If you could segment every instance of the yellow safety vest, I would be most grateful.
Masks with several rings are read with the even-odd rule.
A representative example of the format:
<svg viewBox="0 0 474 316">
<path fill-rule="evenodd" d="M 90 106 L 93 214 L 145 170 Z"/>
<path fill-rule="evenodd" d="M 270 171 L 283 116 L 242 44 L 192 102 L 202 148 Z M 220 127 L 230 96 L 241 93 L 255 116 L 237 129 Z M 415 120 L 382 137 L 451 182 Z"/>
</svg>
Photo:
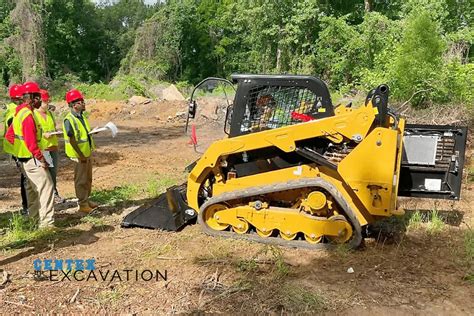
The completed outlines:
<svg viewBox="0 0 474 316">
<path fill-rule="evenodd" d="M 7 105 L 7 108 L 4 117 L 4 136 L 3 134 L 4 137 L 9 127 L 8 125 L 8 121 L 14 117 L 17 105 L 15 103 L 11 103 Z M 14 145 L 9 142 L 4 138 L 3 141 L 3 149 L 7 154 L 14 155 Z"/>
<path fill-rule="evenodd" d="M 53 116 L 51 112 L 49 111 L 46 112 L 46 119 L 36 109 L 34 112 L 35 118 L 41 128 L 41 139 L 39 145 L 40 149 L 43 150 L 52 147 L 58 146 L 58 139 L 56 135 L 52 135 L 51 137 L 47 139 L 43 137 L 43 133 L 50 133 L 56 131 L 55 121 Z"/>
<path fill-rule="evenodd" d="M 70 143 L 70 139 L 66 131 L 64 124 L 65 121 L 68 120 L 74 132 L 75 138 L 77 142 L 79 148 L 85 157 L 90 157 L 91 153 L 95 149 L 95 145 L 92 136 L 90 136 L 91 144 L 89 144 L 88 135 L 91 129 L 87 118 L 83 116 L 84 121 L 86 129 L 80 120 L 71 113 L 69 113 L 65 118 L 63 122 L 63 128 L 65 144 L 65 152 L 68 157 L 73 158 L 79 158 L 79 156 Z"/>
<path fill-rule="evenodd" d="M 23 121 L 30 115 L 31 115 L 36 125 L 36 140 L 38 141 L 41 137 L 40 132 L 40 128 L 34 117 L 32 110 L 28 107 L 24 107 L 14 116 L 12 124 L 15 136 L 14 145 L 14 155 L 18 158 L 32 158 L 33 154 L 29 151 L 24 140 L 22 127 L 23 125 Z"/>
</svg>

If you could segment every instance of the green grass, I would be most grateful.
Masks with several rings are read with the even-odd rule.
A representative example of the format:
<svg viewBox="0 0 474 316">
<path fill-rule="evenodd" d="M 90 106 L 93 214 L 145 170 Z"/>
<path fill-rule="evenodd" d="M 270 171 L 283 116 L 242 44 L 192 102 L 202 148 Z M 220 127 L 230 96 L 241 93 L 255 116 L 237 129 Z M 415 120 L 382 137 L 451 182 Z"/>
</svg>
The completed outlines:
<svg viewBox="0 0 474 316">
<path fill-rule="evenodd" d="M 472 264 L 474 263 L 474 230 L 472 229 L 468 229 L 465 234 L 464 238 L 464 242 L 466 254 L 466 256 L 469 262 Z"/>
<path fill-rule="evenodd" d="M 169 187 L 177 184 L 177 180 L 167 176 L 158 176 L 148 180 L 148 181 L 145 185 L 145 191 L 147 195 L 147 197 L 152 198 L 156 197 L 163 192 Z"/>
<path fill-rule="evenodd" d="M 254 272 L 258 270 L 258 264 L 255 259 L 242 259 L 244 260 L 240 260 L 237 262 L 237 266 L 240 272 Z"/>
<path fill-rule="evenodd" d="M 144 259 L 152 259 L 166 254 L 173 250 L 173 246 L 171 244 L 167 243 L 168 244 L 158 245 L 154 246 L 149 249 L 146 250 L 140 254 L 140 257 Z"/>
<path fill-rule="evenodd" d="M 408 225 L 407 228 L 410 229 L 417 229 L 421 227 L 422 223 L 422 215 L 417 209 L 411 216 L 408 221 Z"/>
<path fill-rule="evenodd" d="M 108 189 L 96 191 L 93 191 L 91 195 L 91 200 L 103 205 L 110 205 L 114 206 L 116 205 L 132 199 L 140 192 L 138 186 L 134 185 L 122 185 L 124 186 L 119 186 L 112 189 Z"/>
<path fill-rule="evenodd" d="M 471 166 L 468 170 L 468 174 L 467 179 L 468 179 L 467 181 L 471 183 L 474 182 L 474 166 Z"/>
<path fill-rule="evenodd" d="M 87 215 L 79 220 L 83 223 L 89 223 L 97 227 L 102 227 L 106 225 L 105 222 L 106 221 L 102 218 L 96 217 L 91 215 Z"/>
<path fill-rule="evenodd" d="M 433 234 L 435 234 L 440 232 L 444 229 L 445 225 L 445 224 L 441 217 L 439 213 L 436 209 L 432 211 L 430 221 L 429 221 L 427 229 L 428 233 Z"/>
<path fill-rule="evenodd" d="M 54 229 L 49 228 L 47 229 L 37 229 L 37 221 L 31 219 L 23 216 L 19 214 L 15 213 L 11 217 L 9 226 L 5 234 L 0 237 L 0 249 L 13 248 L 20 248 L 34 241 L 43 240 L 49 239 L 55 236 L 58 232 Z"/>
<path fill-rule="evenodd" d="M 325 300 L 320 294 L 315 292 L 310 289 L 305 288 L 297 285 L 286 285 L 282 287 L 280 292 L 281 300 L 282 304 L 287 308 L 289 312 L 302 313 L 322 311 L 325 307 Z"/>
<path fill-rule="evenodd" d="M 113 305 L 117 304 L 122 297 L 123 296 L 122 292 L 119 289 L 115 288 L 114 289 L 108 290 L 103 291 L 98 294 L 97 298 L 100 305 Z"/>
</svg>

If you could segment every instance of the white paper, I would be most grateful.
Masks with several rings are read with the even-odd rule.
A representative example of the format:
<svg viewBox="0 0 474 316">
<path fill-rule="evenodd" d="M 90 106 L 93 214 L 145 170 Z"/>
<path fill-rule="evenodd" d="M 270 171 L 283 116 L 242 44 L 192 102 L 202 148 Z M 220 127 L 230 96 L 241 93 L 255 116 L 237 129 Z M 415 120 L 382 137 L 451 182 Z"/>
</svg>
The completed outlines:
<svg viewBox="0 0 474 316">
<path fill-rule="evenodd" d="M 49 166 L 50 167 L 54 167 L 54 166 L 53 162 L 52 157 L 49 151 L 42 151 L 43 156 L 46 162 Z"/>
<path fill-rule="evenodd" d="M 441 179 L 432 179 L 429 178 L 425 179 L 425 189 L 431 191 L 440 191 L 442 182 Z"/>
<path fill-rule="evenodd" d="M 95 134 L 103 131 L 110 130 L 112 134 L 112 138 L 116 136 L 118 132 L 118 128 L 116 126 L 113 122 L 109 122 L 103 127 L 97 127 L 90 131 L 89 134 Z"/>
<path fill-rule="evenodd" d="M 88 133 L 90 134 L 94 134 L 104 131 L 108 130 L 106 129 L 108 128 L 104 127 L 99 128 L 97 127 L 95 128 Z"/>
</svg>

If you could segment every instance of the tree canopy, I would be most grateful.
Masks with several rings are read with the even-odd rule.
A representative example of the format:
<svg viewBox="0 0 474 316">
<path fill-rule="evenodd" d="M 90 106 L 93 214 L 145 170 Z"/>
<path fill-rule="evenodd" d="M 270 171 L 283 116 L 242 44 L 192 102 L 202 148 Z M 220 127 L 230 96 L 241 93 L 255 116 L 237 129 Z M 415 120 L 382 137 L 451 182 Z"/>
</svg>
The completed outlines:
<svg viewBox="0 0 474 316">
<path fill-rule="evenodd" d="M 397 99 L 404 100 L 421 91 L 416 101 L 453 102 L 473 103 L 474 73 L 472 44 L 474 39 L 474 3 L 470 0 L 277 0 L 170 0 L 147 6 L 143 0 L 101 1 L 97 3 L 87 0 L 62 1 L 58 0 L 0 0 L 0 66 L 4 85 L 36 75 L 52 80 L 74 78 L 83 82 L 108 82 L 121 74 L 158 80 L 196 82 L 207 76 L 227 76 L 232 72 L 313 74 L 326 80 L 332 88 L 347 91 L 354 89 L 368 89 L 383 82 L 388 83 Z M 36 50 L 21 49 L 27 25 L 18 22 L 15 15 L 20 4 L 31 3 L 30 8 L 41 24 L 36 26 L 37 36 L 27 41 L 37 41 Z M 33 72 L 26 71 L 33 67 L 32 60 L 44 64 Z"/>
</svg>

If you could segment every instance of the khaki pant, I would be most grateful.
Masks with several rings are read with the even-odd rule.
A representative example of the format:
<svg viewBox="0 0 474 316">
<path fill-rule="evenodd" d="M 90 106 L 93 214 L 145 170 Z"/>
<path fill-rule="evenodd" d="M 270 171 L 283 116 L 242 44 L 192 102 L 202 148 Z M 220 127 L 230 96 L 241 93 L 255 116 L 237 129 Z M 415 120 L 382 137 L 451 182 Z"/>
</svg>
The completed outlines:
<svg viewBox="0 0 474 316">
<path fill-rule="evenodd" d="M 92 185 L 92 158 L 88 156 L 87 161 L 83 163 L 79 162 L 75 162 L 74 178 L 75 190 L 78 201 L 79 206 L 88 206 L 89 197 L 91 193 Z"/>
<path fill-rule="evenodd" d="M 22 162 L 21 165 L 22 170 L 28 179 L 26 183 L 27 198 L 28 202 L 29 216 L 33 218 L 39 218 L 39 226 L 40 228 L 52 225 L 54 221 L 53 217 L 54 213 L 54 189 L 52 180 L 48 170 L 36 164 L 35 159 L 30 159 L 26 162 Z"/>
</svg>

